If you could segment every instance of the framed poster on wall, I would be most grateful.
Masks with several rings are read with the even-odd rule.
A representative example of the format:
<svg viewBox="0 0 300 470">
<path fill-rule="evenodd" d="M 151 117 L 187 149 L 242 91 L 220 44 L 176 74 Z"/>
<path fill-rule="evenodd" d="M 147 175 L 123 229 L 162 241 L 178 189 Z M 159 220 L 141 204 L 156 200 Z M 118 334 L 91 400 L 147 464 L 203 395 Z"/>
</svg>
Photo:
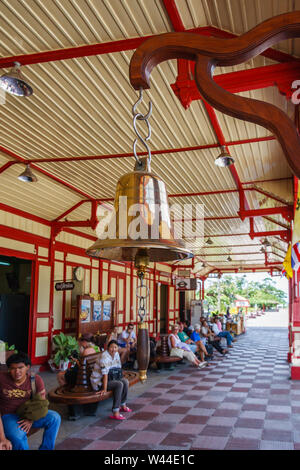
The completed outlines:
<svg viewBox="0 0 300 470">
<path fill-rule="evenodd" d="M 88 297 L 86 298 L 85 297 L 80 300 L 79 309 L 79 317 L 81 322 L 84 323 L 88 323 L 91 321 L 92 305 L 92 299 Z"/>
<path fill-rule="evenodd" d="M 112 310 L 112 302 L 110 301 L 103 301 L 103 318 L 102 316 L 103 321 L 107 321 L 111 320 Z"/>
<path fill-rule="evenodd" d="M 102 319 L 102 311 L 103 301 L 99 300 L 94 300 L 93 305 L 93 321 L 101 321 Z"/>
<path fill-rule="evenodd" d="M 106 333 L 111 330 L 114 324 L 114 311 L 115 299 L 111 298 L 106 300 L 98 300 L 98 299 L 88 295 L 77 295 L 77 330 L 76 332 L 78 337 L 86 333 L 90 333 L 94 335 Z"/>
</svg>

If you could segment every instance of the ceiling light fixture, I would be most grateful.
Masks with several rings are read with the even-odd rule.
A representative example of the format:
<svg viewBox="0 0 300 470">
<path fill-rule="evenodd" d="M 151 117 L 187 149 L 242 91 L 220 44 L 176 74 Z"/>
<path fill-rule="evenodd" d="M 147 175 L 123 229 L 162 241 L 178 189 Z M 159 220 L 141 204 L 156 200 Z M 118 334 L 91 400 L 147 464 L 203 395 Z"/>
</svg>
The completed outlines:
<svg viewBox="0 0 300 470">
<path fill-rule="evenodd" d="M 225 167 L 229 166 L 234 163 L 234 159 L 233 158 L 227 151 L 225 146 L 222 146 L 221 149 L 221 153 L 215 160 L 215 165 L 219 166 L 220 167 Z"/>
<path fill-rule="evenodd" d="M 265 238 L 262 243 L 262 245 L 264 245 L 266 247 L 270 247 L 271 245 L 271 243 L 267 240 L 269 239 Z"/>
<path fill-rule="evenodd" d="M 23 78 L 20 71 L 21 64 L 18 62 L 14 62 L 14 66 L 11 71 L 5 74 L 0 77 L 0 87 L 6 92 L 13 95 L 20 96 L 30 96 L 33 92 L 32 88 Z"/>
<path fill-rule="evenodd" d="M 37 182 L 38 179 L 37 178 L 32 172 L 31 167 L 30 169 L 30 164 L 27 164 L 26 167 L 25 171 L 18 176 L 18 179 L 24 182 Z"/>
</svg>

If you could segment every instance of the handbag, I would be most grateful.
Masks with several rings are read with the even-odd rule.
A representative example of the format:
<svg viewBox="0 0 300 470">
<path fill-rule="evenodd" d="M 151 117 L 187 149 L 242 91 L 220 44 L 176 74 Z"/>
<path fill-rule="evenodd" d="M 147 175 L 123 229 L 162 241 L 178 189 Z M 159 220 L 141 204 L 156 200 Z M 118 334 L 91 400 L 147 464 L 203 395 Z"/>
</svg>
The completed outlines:
<svg viewBox="0 0 300 470">
<path fill-rule="evenodd" d="M 108 376 L 108 381 L 117 380 L 121 380 L 123 377 L 123 373 L 122 368 L 117 367 L 113 367 L 109 369 Z"/>
<path fill-rule="evenodd" d="M 182 359 L 183 359 L 183 357 L 184 351 L 182 349 L 178 348 L 172 348 L 170 353 L 170 357 L 178 357 Z"/>
<path fill-rule="evenodd" d="M 25 402 L 18 407 L 16 413 L 20 418 L 25 419 L 32 421 L 36 421 L 46 416 L 48 412 L 49 402 L 47 399 L 43 399 L 40 395 L 36 393 L 36 387 L 35 378 L 32 374 L 30 377 L 31 387 L 31 395 L 30 399 Z"/>
</svg>

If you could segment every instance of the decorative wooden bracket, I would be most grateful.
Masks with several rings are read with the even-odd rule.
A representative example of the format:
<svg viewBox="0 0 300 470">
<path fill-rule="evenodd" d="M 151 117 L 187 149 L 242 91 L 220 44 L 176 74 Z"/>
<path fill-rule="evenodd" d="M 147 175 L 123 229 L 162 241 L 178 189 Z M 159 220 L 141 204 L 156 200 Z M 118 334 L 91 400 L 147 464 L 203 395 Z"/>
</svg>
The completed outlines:
<svg viewBox="0 0 300 470">
<path fill-rule="evenodd" d="M 277 16 L 267 20 L 246 33 L 236 38 L 228 39 L 201 37 L 197 34 L 180 32 L 176 33 L 168 33 L 154 37 L 145 42 L 135 51 L 130 63 L 130 80 L 133 87 L 138 90 L 150 88 L 149 80 L 152 69 L 161 62 L 171 59 L 185 59 L 195 61 L 195 79 L 197 87 L 202 97 L 212 106 L 222 112 L 236 118 L 255 123 L 271 131 L 280 143 L 288 163 L 293 173 L 300 179 L 300 138 L 294 122 L 281 110 L 272 104 L 232 94 L 219 86 L 212 77 L 213 71 L 216 66 L 223 66 L 236 65 L 249 60 L 253 58 L 280 41 L 300 36 L 300 11 L 295 11 Z"/>
</svg>

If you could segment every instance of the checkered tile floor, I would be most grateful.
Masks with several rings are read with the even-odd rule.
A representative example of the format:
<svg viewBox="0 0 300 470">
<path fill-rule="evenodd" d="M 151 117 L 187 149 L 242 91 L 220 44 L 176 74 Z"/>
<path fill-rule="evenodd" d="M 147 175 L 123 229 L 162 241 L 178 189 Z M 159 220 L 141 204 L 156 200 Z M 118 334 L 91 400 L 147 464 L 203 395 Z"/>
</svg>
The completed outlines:
<svg viewBox="0 0 300 470">
<path fill-rule="evenodd" d="M 229 450 L 287 450 L 300 449 L 300 381 L 290 381 L 290 367 L 286 360 L 288 348 L 287 328 L 248 328 L 247 333 L 239 337 L 229 355 L 222 357 L 216 352 L 214 359 L 205 369 L 197 370 L 189 365 L 176 368 L 174 373 L 130 402 L 130 393 L 128 404 L 133 410 L 124 421 L 118 422 L 104 417 L 68 437 L 57 445 L 56 449 L 109 450 L 119 449 L 166 450 L 187 450 L 200 449 Z"/>
</svg>

